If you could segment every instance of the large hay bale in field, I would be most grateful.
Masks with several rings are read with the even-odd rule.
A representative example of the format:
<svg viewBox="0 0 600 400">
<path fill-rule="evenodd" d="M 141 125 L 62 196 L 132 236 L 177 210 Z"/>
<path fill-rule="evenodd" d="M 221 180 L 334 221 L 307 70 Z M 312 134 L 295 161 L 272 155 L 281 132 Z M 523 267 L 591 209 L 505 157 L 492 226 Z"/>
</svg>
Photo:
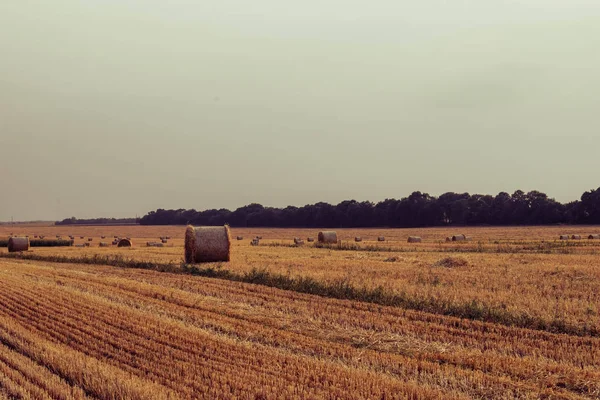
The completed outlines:
<svg viewBox="0 0 600 400">
<path fill-rule="evenodd" d="M 93 238 L 89 237 L 87 240 L 90 242 L 93 241 Z"/>
<path fill-rule="evenodd" d="M 336 244 L 338 241 L 337 237 L 337 233 L 334 231 L 320 231 L 318 235 L 318 239 L 319 243 L 332 244 Z"/>
<path fill-rule="evenodd" d="M 380 242 L 385 242 L 385 238 L 384 236 L 380 236 L 376 239 Z"/>
<path fill-rule="evenodd" d="M 99 245 L 99 247 L 109 247 L 109 243 L 105 242 L 100 242 Z"/>
<path fill-rule="evenodd" d="M 573 235 L 572 234 L 571 239 L 576 240 L 581 240 L 581 235 Z"/>
<path fill-rule="evenodd" d="M 118 241 L 117 247 L 132 247 L 132 243 L 131 239 L 125 238 Z"/>
<path fill-rule="evenodd" d="M 235 238 L 239 241 L 243 240 L 243 236 L 238 236 Z"/>
<path fill-rule="evenodd" d="M 209 262 L 230 261 L 231 238 L 229 225 L 223 226 L 201 227 L 188 226 L 185 235 L 185 260 L 187 264 Z"/>
<path fill-rule="evenodd" d="M 258 246 L 259 244 L 259 240 L 258 238 L 254 238 L 251 242 L 251 244 L 250 242 L 251 246 Z"/>
<path fill-rule="evenodd" d="M 294 237 L 294 244 L 298 246 L 304 244 L 304 240 L 296 237 L 295 239 Z"/>
<path fill-rule="evenodd" d="M 80 236 L 80 239 L 84 239 L 84 236 Z"/>
<path fill-rule="evenodd" d="M 463 234 L 459 234 L 461 235 L 454 235 L 452 236 L 452 240 L 453 242 L 460 241 L 466 241 L 467 239 L 467 237 Z"/>
<path fill-rule="evenodd" d="M 161 239 L 161 243 L 165 244 L 169 241 L 167 239 L 163 239 L 162 241 Z"/>
<path fill-rule="evenodd" d="M 600 234 L 592 234 L 588 236 L 588 239 L 593 240 L 595 240 L 600 239 Z"/>
<path fill-rule="evenodd" d="M 308 237 L 307 240 L 307 242 L 314 242 L 314 238 L 312 237 Z"/>
<path fill-rule="evenodd" d="M 105 239 L 106 237 L 107 236 L 103 235 L 102 234 L 101 239 Z"/>
<path fill-rule="evenodd" d="M 360 237 L 355 237 L 355 242 L 362 242 L 362 238 Z"/>
<path fill-rule="evenodd" d="M 560 235 L 560 240 L 569 240 L 570 236 L 569 238 L 569 235 Z"/>
<path fill-rule="evenodd" d="M 259 240 L 262 240 L 262 236 L 256 236 L 255 238 Z"/>
<path fill-rule="evenodd" d="M 8 252 L 20 252 L 29 250 L 30 242 L 28 238 L 26 237 L 11 237 L 8 241 Z"/>
<path fill-rule="evenodd" d="M 408 243 L 421 243 L 422 241 L 421 237 L 414 236 L 410 236 L 408 239 Z"/>
</svg>

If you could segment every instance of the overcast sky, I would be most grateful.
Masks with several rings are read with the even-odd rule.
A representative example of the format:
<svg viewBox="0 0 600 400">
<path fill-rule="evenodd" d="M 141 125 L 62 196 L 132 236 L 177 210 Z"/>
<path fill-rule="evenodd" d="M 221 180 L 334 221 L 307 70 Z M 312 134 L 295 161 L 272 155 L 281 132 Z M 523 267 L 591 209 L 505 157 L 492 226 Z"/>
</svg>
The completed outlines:
<svg viewBox="0 0 600 400">
<path fill-rule="evenodd" d="M 347 199 L 376 201 L 407 196 L 415 189 L 435 195 L 448 191 L 491 194 L 538 189 L 562 202 L 578 199 L 584 191 L 600 186 L 600 0 L 304 0 L 205 1 L 125 0 L 4 0 L 0 2 L 0 220 L 61 219 L 67 217 L 123 217 L 141 215 L 158 208 L 236 208 L 254 201 L 269 206 L 303 205 L 320 201 L 335 203 Z"/>
</svg>

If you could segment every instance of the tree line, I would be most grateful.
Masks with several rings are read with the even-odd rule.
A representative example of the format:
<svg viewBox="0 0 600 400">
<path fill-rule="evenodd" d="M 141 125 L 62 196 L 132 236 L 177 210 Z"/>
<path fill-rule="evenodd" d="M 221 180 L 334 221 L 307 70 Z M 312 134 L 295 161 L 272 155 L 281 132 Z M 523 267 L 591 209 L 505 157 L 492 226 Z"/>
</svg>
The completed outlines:
<svg viewBox="0 0 600 400">
<path fill-rule="evenodd" d="M 72 218 L 67 218 L 61 221 L 55 222 L 55 225 L 123 225 L 136 224 L 140 222 L 140 218 L 104 218 L 82 219 L 78 219 L 74 217 L 70 217 Z"/>
<path fill-rule="evenodd" d="M 141 225 L 179 225 L 190 224 L 200 226 L 220 225 L 227 224 L 233 227 L 304 227 L 308 228 L 325 227 L 337 228 L 370 227 L 417 227 L 487 225 L 543 225 L 564 223 L 569 224 L 600 224 L 600 188 L 583 193 L 580 200 L 563 204 L 539 191 L 524 192 L 519 189 L 512 194 L 502 192 L 495 196 L 487 195 L 448 192 L 437 197 L 417 191 L 402 199 L 388 199 L 378 202 L 347 200 L 335 205 L 322 202 L 301 207 L 289 206 L 284 208 L 266 207 L 255 203 L 244 206 L 232 211 L 225 209 L 213 209 L 202 211 L 181 209 L 173 210 L 160 209 L 150 212 L 139 220 Z"/>
</svg>

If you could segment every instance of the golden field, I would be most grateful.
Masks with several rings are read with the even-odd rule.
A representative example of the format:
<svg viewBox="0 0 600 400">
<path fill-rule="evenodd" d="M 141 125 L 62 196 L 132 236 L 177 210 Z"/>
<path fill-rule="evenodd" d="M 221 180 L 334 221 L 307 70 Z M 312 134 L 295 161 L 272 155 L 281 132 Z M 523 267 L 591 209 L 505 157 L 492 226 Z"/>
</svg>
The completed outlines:
<svg viewBox="0 0 600 400">
<path fill-rule="evenodd" d="M 91 248 L 32 248 L 29 253 L 42 257 L 107 255 L 175 265 L 174 273 L 115 267 L 0 258 L 0 392 L 9 398 L 413 398 L 600 398 L 600 240 L 558 241 L 558 235 L 600 233 L 600 227 L 453 228 L 337 230 L 343 246 L 317 249 L 310 243 L 294 248 L 292 238 L 317 237 L 318 229 L 232 229 L 233 244 L 231 262 L 211 265 L 218 270 L 227 270 L 240 275 L 263 271 L 291 278 L 312 278 L 313 282 L 376 290 L 424 305 L 423 310 L 322 297 L 257 285 L 189 275 L 181 264 L 185 227 L 96 227 L 0 226 L 0 238 L 9 234 L 57 236 L 93 238 Z M 447 315 L 444 310 L 468 310 L 491 310 L 504 318 L 495 323 Z M 134 248 L 98 248 L 99 241 L 111 241 L 114 235 L 133 238 Z M 445 236 L 463 232 L 474 239 L 466 243 L 444 243 Z M 145 247 L 146 241 L 156 241 L 161 236 L 172 237 L 164 248 Z M 406 244 L 408 235 L 422 236 L 424 243 Z M 518 321 L 542 321 L 541 325 L 529 328 Z M 250 246 L 251 238 L 262 235 L 261 246 Z M 353 237 L 361 236 L 364 242 L 354 245 Z M 376 242 L 378 236 L 386 236 L 386 242 Z"/>
</svg>

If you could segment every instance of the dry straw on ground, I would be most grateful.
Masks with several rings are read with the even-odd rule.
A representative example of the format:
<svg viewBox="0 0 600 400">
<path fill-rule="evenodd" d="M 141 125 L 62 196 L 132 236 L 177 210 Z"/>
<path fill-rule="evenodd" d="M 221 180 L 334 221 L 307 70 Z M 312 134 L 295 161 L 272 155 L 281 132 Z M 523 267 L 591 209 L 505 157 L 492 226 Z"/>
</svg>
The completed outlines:
<svg viewBox="0 0 600 400">
<path fill-rule="evenodd" d="M 132 247 L 132 242 L 130 239 L 126 238 L 120 240 L 117 245 L 119 247 Z"/>
<path fill-rule="evenodd" d="M 25 251 L 29 250 L 30 243 L 28 238 L 26 237 L 11 237 L 8 241 L 8 252 L 18 252 Z"/>
<path fill-rule="evenodd" d="M 231 238 L 229 226 L 225 226 L 207 227 L 198 227 L 188 226 L 185 235 L 185 261 L 189 264 L 207 262 L 230 261 Z"/>
<path fill-rule="evenodd" d="M 336 244 L 338 240 L 337 237 L 337 233 L 334 231 L 320 231 L 318 235 L 318 239 L 319 243 L 332 244 Z"/>
</svg>

